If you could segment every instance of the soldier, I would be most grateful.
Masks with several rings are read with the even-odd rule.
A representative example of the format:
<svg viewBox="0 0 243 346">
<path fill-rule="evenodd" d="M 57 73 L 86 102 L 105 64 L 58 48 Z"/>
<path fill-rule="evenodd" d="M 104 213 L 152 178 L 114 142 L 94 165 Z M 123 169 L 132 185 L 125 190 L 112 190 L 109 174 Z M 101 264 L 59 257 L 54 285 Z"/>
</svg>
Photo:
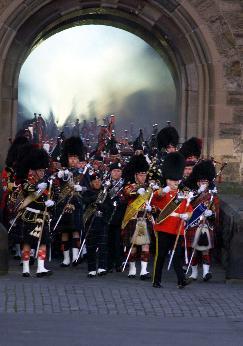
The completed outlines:
<svg viewBox="0 0 243 346">
<path fill-rule="evenodd" d="M 163 164 L 165 159 L 168 154 L 177 151 L 177 147 L 179 142 L 179 135 L 176 129 L 173 127 L 169 125 L 161 129 L 157 135 L 158 152 L 156 158 L 152 160 L 152 163 L 150 169 L 150 178 L 153 180 L 158 181 L 163 184 L 162 170 L 163 172 Z"/>
<path fill-rule="evenodd" d="M 8 201 L 10 200 L 11 194 L 17 187 L 16 178 L 16 166 L 18 154 L 21 149 L 21 147 L 28 143 L 28 139 L 24 136 L 20 136 L 15 138 L 9 149 L 5 162 L 6 165 L 2 172 L 1 178 L 3 191 L 2 196 L 0 207 L 1 217 L 2 222 L 4 223 L 5 227 L 9 228 L 9 211 L 7 207 Z"/>
<path fill-rule="evenodd" d="M 90 187 L 83 195 L 83 199 L 85 206 L 84 219 L 86 236 L 85 236 L 87 253 L 88 271 L 88 277 L 91 278 L 95 277 L 96 275 L 101 276 L 107 274 L 108 246 L 108 225 L 112 212 L 113 206 L 108 192 L 109 182 L 102 187 L 101 176 L 97 173 L 93 173 L 90 177 Z M 96 270 L 97 264 L 97 256 L 96 254 L 98 248 L 98 270 Z"/>
<path fill-rule="evenodd" d="M 176 152 L 170 153 L 166 156 L 163 166 L 164 187 L 155 192 L 151 204 L 156 209 L 156 220 L 154 225 L 154 229 L 156 236 L 156 253 L 154 263 L 153 288 L 161 288 L 161 280 L 164 263 L 169 250 L 175 250 L 173 261 L 175 271 L 177 276 L 178 288 L 182 288 L 186 285 L 186 281 L 182 266 L 182 249 L 181 244 L 183 237 L 185 224 L 185 221 L 191 217 L 192 207 L 180 192 L 178 188 L 180 181 L 182 177 L 185 165 L 185 158 L 179 153 Z"/>
<path fill-rule="evenodd" d="M 16 229 L 19 230 L 22 247 L 23 273 L 23 277 L 30 277 L 30 272 L 29 268 L 30 252 L 31 248 L 37 248 L 37 277 L 41 277 L 51 275 L 51 271 L 46 269 L 44 265 L 46 254 L 46 247 L 49 242 L 49 223 L 50 217 L 49 210 L 55 203 L 50 199 L 51 195 L 51 185 L 44 181 L 45 175 L 45 171 L 49 166 L 49 159 L 48 155 L 44 149 L 33 148 L 23 160 L 17 164 L 16 174 L 22 178 L 26 175 L 26 179 L 22 184 L 22 189 L 24 194 L 24 198 L 18 210 L 19 216 Z"/>
<path fill-rule="evenodd" d="M 193 137 L 183 143 L 181 148 L 179 150 L 180 153 L 185 157 L 186 161 L 183 177 L 183 181 L 189 177 L 192 172 L 193 168 L 197 163 L 201 156 L 202 146 L 202 140 L 196 137 Z"/>
<path fill-rule="evenodd" d="M 164 159 L 168 153 L 174 152 L 177 151 L 177 147 L 179 142 L 179 135 L 177 131 L 174 127 L 170 126 L 166 126 L 160 130 L 157 136 L 158 149 L 160 153 L 161 159 Z"/>
<path fill-rule="evenodd" d="M 72 249 L 72 264 L 73 266 L 77 265 L 77 261 L 80 245 L 80 239 L 83 228 L 83 206 L 81 193 L 86 189 L 81 185 L 83 176 L 80 172 L 84 171 L 79 169 L 80 161 L 84 160 L 83 149 L 83 144 L 80 138 L 76 137 L 71 137 L 66 139 L 63 146 L 61 161 L 63 169 L 58 172 L 58 176 L 60 188 L 57 204 L 57 219 L 62 214 L 58 228 L 61 233 L 62 250 L 64 258 L 61 267 L 67 267 L 71 265 L 70 248 Z"/>
<path fill-rule="evenodd" d="M 108 238 L 108 247 L 109 251 L 108 258 L 108 266 L 109 272 L 113 272 L 113 267 L 115 266 L 117 272 L 120 272 L 122 263 L 123 254 L 121 242 L 121 225 L 125 211 L 126 205 L 123 201 L 122 191 L 123 189 L 124 181 L 122 177 L 122 167 L 120 162 L 110 164 L 110 170 L 111 184 L 109 190 L 109 194 L 112 201 L 114 209 L 109 223 Z"/>
<path fill-rule="evenodd" d="M 191 258 L 191 263 L 192 272 L 188 279 L 197 280 L 198 276 L 198 267 L 201 261 L 202 262 L 203 272 L 203 280 L 208 281 L 213 277 L 210 271 L 211 259 L 211 251 L 214 246 L 215 233 L 219 212 L 219 203 L 214 182 L 216 175 L 215 167 L 211 159 L 202 161 L 194 167 L 191 175 L 185 184 L 195 191 L 197 196 L 192 202 L 194 210 L 192 217 L 187 227 L 186 238 L 186 242 Z"/>
<path fill-rule="evenodd" d="M 127 250 L 130 249 L 128 254 L 129 268 L 128 278 L 135 278 L 137 270 L 136 269 L 136 260 L 140 259 L 141 264 L 140 279 L 143 280 L 150 278 L 150 274 L 147 270 L 147 266 L 149 261 L 150 249 L 150 234 L 152 227 L 150 222 L 147 217 L 147 203 L 152 193 L 151 189 L 148 189 L 147 175 L 149 168 L 146 158 L 142 155 L 133 156 L 125 169 L 125 175 L 127 183 L 124 189 L 124 196 L 125 200 L 128 204 L 122 224 L 122 235 L 124 244 Z"/>
</svg>

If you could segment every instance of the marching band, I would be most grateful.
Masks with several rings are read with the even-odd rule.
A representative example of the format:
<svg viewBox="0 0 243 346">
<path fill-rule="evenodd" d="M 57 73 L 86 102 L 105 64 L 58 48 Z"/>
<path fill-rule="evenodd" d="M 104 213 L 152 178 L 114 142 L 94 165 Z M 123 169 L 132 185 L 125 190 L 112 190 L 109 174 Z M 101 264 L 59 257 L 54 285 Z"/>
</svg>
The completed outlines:
<svg viewBox="0 0 243 346">
<path fill-rule="evenodd" d="M 139 275 L 141 280 L 151 280 L 154 288 L 162 287 L 162 270 L 168 257 L 168 270 L 173 265 L 177 278 L 177 287 L 181 288 L 198 279 L 199 268 L 202 264 L 202 278 L 206 282 L 212 278 L 211 264 L 212 252 L 218 230 L 219 206 L 217 192 L 217 174 L 214 160 L 201 157 L 202 141 L 194 136 L 179 146 L 179 135 L 176 129 L 168 123 L 166 127 L 152 134 L 150 142 L 144 142 L 142 130 L 133 144 L 118 140 L 109 126 L 114 124 L 113 118 L 107 127 L 101 127 L 96 148 L 92 150 L 78 135 L 67 138 L 59 137 L 55 148 L 49 153 L 38 143 L 33 143 L 26 134 L 18 135 L 11 144 L 6 160 L 6 165 L 2 173 L 2 182 L 1 221 L 8 230 L 10 246 L 16 248 L 16 256 L 21 256 L 22 270 L 23 277 L 31 277 L 31 265 L 36 257 L 37 262 L 36 277 L 50 276 L 54 273 L 45 267 L 45 260 L 57 251 L 62 257 L 60 265 L 63 269 L 72 266 L 76 266 L 86 258 L 88 279 L 114 272 L 127 272 L 128 277 L 132 279 Z M 153 276 L 149 271 L 150 262 L 154 265 Z"/>
</svg>

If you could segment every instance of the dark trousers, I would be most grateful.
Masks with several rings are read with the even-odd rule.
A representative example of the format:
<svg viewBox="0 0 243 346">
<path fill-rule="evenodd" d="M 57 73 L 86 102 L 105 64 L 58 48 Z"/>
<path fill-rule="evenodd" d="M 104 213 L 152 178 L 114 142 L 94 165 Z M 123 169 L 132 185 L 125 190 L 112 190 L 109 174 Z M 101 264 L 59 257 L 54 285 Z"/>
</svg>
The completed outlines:
<svg viewBox="0 0 243 346">
<path fill-rule="evenodd" d="M 98 268 L 105 269 L 107 269 L 108 246 L 108 233 L 107 226 L 106 224 L 102 222 L 97 222 L 99 223 L 94 223 L 90 230 L 86 240 L 87 256 L 88 267 L 88 271 L 96 271 L 97 249 L 98 247 Z"/>
<path fill-rule="evenodd" d="M 165 260 L 168 254 L 168 251 L 173 249 L 176 238 L 176 235 L 163 232 L 156 232 L 156 253 L 154 263 L 154 270 L 153 283 L 161 283 L 162 272 Z M 173 263 L 174 269 L 177 275 L 178 283 L 182 282 L 185 278 L 185 276 L 182 268 L 182 264 L 183 258 L 182 253 L 183 253 L 181 245 L 182 240 L 183 236 L 180 236 L 177 245 L 173 259 Z"/>
<path fill-rule="evenodd" d="M 114 265 L 119 268 L 122 264 L 122 250 L 121 237 L 121 233 L 120 226 L 112 225 L 109 226 L 108 237 L 108 269 L 112 269 Z"/>
</svg>

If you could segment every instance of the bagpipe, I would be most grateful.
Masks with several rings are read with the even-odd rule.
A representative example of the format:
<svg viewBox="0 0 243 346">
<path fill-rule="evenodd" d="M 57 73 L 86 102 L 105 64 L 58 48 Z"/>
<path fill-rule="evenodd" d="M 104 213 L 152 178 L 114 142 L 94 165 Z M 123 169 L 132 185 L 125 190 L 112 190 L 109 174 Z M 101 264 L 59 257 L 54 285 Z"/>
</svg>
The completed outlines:
<svg viewBox="0 0 243 346">
<path fill-rule="evenodd" d="M 58 178 L 63 180 L 62 181 L 66 184 L 60 189 L 59 197 L 58 195 L 57 205 L 61 203 L 67 199 L 67 196 L 69 200 L 71 195 L 72 197 L 75 191 L 74 188 L 75 185 L 80 185 L 82 182 L 86 174 L 91 167 L 89 163 L 85 165 L 84 169 L 79 168 L 71 169 L 66 169 L 60 170 L 56 173 Z M 84 189 L 81 190 L 84 191 Z"/>
<path fill-rule="evenodd" d="M 75 185 L 79 185 L 82 181 L 86 173 L 90 168 L 90 164 L 86 164 L 84 168 L 85 169 L 66 170 L 64 172 L 63 180 L 67 182 L 64 187 L 61 191 L 59 197 L 59 198 L 56 204 L 57 205 L 64 201 L 65 201 L 65 204 L 60 215 L 59 216 L 53 230 L 54 233 L 56 229 L 68 207 L 74 195 L 75 191 Z M 82 192 L 86 191 L 88 189 L 83 187 L 82 188 Z M 61 174 L 60 173 L 59 176 L 59 180 L 61 176 Z M 76 173 L 75 175 L 73 174 Z"/>
<path fill-rule="evenodd" d="M 28 205 L 34 201 L 38 200 L 44 193 L 46 193 L 47 189 L 51 184 L 52 186 L 52 182 L 55 177 L 55 175 L 51 174 L 48 172 L 46 172 L 43 178 L 37 182 L 33 182 L 30 176 L 27 183 L 30 182 L 30 184 L 36 185 L 37 189 L 35 191 L 31 192 L 26 196 L 26 194 L 24 190 L 23 184 L 19 184 L 17 188 L 11 196 L 10 205 L 11 210 L 11 214 L 14 218 L 10 221 L 10 227 L 8 231 L 9 234 L 15 225 L 15 223 L 17 220 L 22 214 L 24 210 Z M 42 188 L 38 188 L 38 185 L 42 183 L 46 184 Z M 13 216 L 16 215 L 15 217 Z"/>
</svg>

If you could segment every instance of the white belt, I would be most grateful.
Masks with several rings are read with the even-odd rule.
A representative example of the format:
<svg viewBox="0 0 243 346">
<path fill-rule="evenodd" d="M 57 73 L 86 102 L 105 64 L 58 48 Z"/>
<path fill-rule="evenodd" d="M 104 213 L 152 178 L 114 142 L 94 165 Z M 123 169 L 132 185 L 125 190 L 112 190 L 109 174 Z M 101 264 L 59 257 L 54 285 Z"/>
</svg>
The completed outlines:
<svg viewBox="0 0 243 346">
<path fill-rule="evenodd" d="M 29 207 L 27 207 L 26 210 L 30 211 L 30 212 L 38 214 L 42 212 L 39 210 L 34 209 Z"/>
</svg>

